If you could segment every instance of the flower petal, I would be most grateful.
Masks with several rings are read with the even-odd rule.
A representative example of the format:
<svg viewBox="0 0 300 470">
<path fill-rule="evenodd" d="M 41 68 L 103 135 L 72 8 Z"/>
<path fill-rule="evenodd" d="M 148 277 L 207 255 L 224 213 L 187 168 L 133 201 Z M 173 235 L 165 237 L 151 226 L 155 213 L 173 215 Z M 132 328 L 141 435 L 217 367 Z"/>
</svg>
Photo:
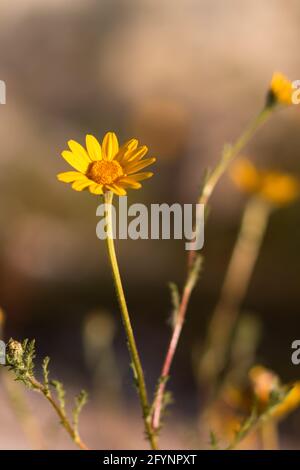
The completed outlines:
<svg viewBox="0 0 300 470">
<path fill-rule="evenodd" d="M 111 160 L 115 157 L 119 150 L 119 146 L 116 134 L 112 132 L 108 132 L 104 137 L 102 142 L 102 146 L 103 158 L 107 160 Z"/>
<path fill-rule="evenodd" d="M 149 158 L 138 162 L 134 162 L 136 161 L 130 162 L 126 165 L 125 164 L 124 172 L 128 175 L 138 171 L 152 164 L 156 161 L 156 158 Z"/>
<path fill-rule="evenodd" d="M 57 176 L 58 180 L 62 182 L 69 183 L 85 178 L 85 174 L 84 176 L 81 172 L 74 171 L 70 171 L 68 172 L 64 172 L 57 174 Z"/>
<path fill-rule="evenodd" d="M 92 161 L 102 160 L 102 153 L 101 146 L 97 139 L 93 136 L 91 135 L 87 135 L 86 138 L 86 145 L 89 156 Z"/>
<path fill-rule="evenodd" d="M 116 160 L 120 162 L 123 160 L 123 159 L 127 154 L 129 152 L 136 149 L 138 146 L 138 140 L 136 139 L 130 139 L 121 146 L 118 153 L 115 157 Z"/>
<path fill-rule="evenodd" d="M 92 181 L 86 177 L 80 180 L 76 181 L 72 184 L 72 188 L 77 191 L 81 191 L 85 189 L 91 185 L 92 183 L 93 185 L 93 181 Z"/>
<path fill-rule="evenodd" d="M 112 184 L 110 185 L 106 185 L 105 187 L 110 190 L 114 192 L 116 195 L 121 196 L 126 195 L 126 190 L 124 189 L 120 186 L 116 184 Z"/>
<path fill-rule="evenodd" d="M 135 181 L 141 181 L 152 177 L 153 175 L 153 173 L 151 172 L 141 172 L 143 173 L 139 173 L 133 174 L 130 176 L 130 178 Z"/>
<path fill-rule="evenodd" d="M 67 151 L 63 151 L 61 155 L 72 167 L 81 172 L 84 173 L 87 171 L 90 161 L 91 160 L 85 161 L 87 160 L 82 158 L 76 154 L 72 153 L 74 152 Z"/>
<path fill-rule="evenodd" d="M 94 183 L 89 186 L 89 191 L 93 194 L 98 195 L 103 194 L 103 185 L 95 183 Z"/>
<path fill-rule="evenodd" d="M 120 162 L 123 163 L 123 164 L 128 162 L 137 161 L 141 160 L 146 154 L 148 150 L 148 147 L 146 146 L 142 146 L 137 149 L 133 149 L 125 153 L 123 160 Z"/>
<path fill-rule="evenodd" d="M 71 151 L 80 158 L 88 163 L 92 162 L 86 150 L 82 145 L 77 142 L 73 140 L 71 140 L 67 142 Z"/>
<path fill-rule="evenodd" d="M 132 178 L 128 177 L 123 177 L 118 180 L 118 184 L 119 184 L 123 187 L 134 189 L 140 189 L 142 185 L 139 183 L 133 180 Z"/>
</svg>

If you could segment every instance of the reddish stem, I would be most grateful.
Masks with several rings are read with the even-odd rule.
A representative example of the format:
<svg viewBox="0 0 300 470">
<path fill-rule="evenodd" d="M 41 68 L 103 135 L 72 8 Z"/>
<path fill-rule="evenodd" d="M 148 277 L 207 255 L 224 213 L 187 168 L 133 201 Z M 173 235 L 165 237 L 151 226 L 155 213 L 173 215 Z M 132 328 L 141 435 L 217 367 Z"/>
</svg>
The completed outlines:
<svg viewBox="0 0 300 470">
<path fill-rule="evenodd" d="M 165 359 L 162 370 L 161 375 L 161 381 L 158 388 L 155 400 L 153 405 L 152 426 L 155 431 L 159 428 L 161 416 L 163 401 L 164 394 L 167 380 L 169 375 L 171 366 L 173 359 L 177 346 L 183 325 L 187 308 L 192 289 L 188 282 L 184 289 L 180 305 L 178 311 L 176 323 L 173 332 L 167 353 Z"/>
</svg>

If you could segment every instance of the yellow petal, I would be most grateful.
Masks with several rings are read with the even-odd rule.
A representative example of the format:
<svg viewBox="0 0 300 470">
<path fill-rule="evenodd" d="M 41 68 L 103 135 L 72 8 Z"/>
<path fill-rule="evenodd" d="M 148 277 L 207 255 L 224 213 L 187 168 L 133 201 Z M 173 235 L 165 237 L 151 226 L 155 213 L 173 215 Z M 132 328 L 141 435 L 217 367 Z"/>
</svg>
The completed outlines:
<svg viewBox="0 0 300 470">
<path fill-rule="evenodd" d="M 87 178 L 84 178 L 84 179 L 76 181 L 72 184 L 72 188 L 77 191 L 81 191 L 83 190 L 92 184 L 93 182 Z"/>
<path fill-rule="evenodd" d="M 143 173 L 139 173 L 133 174 L 130 176 L 130 178 L 135 181 L 141 181 L 152 177 L 153 175 L 153 173 L 151 172 L 141 172 Z"/>
<path fill-rule="evenodd" d="M 124 189 L 120 186 L 116 184 L 112 184 L 110 185 L 106 185 L 106 188 L 113 192 L 117 195 L 121 196 L 126 195 L 126 190 Z"/>
<path fill-rule="evenodd" d="M 124 143 L 120 148 L 118 153 L 115 157 L 116 160 L 120 162 L 122 161 L 127 154 L 128 153 L 137 148 L 138 144 L 138 140 L 136 139 L 130 139 L 130 140 Z"/>
<path fill-rule="evenodd" d="M 86 138 L 86 144 L 88 153 L 91 160 L 94 161 L 101 160 L 102 158 L 102 153 L 101 146 L 97 139 L 93 136 L 91 135 L 87 135 Z"/>
<path fill-rule="evenodd" d="M 87 161 L 76 154 L 73 153 L 69 151 L 63 151 L 61 155 L 72 167 L 81 172 L 84 173 L 87 171 L 90 161 Z"/>
<path fill-rule="evenodd" d="M 131 162 L 127 165 L 125 167 L 124 172 L 129 175 L 142 169 L 152 164 L 156 161 L 156 158 L 149 158 L 142 161 L 136 163 L 135 161 Z"/>
<path fill-rule="evenodd" d="M 73 140 L 69 140 L 68 143 L 70 150 L 76 155 L 87 163 L 89 164 L 91 161 L 91 160 L 86 150 L 82 145 L 77 142 Z"/>
<path fill-rule="evenodd" d="M 103 158 L 107 160 L 111 160 L 115 157 L 119 150 L 119 146 L 116 134 L 112 132 L 107 132 L 103 139 L 102 146 Z"/>
<path fill-rule="evenodd" d="M 57 174 L 57 176 L 58 180 L 62 182 L 69 183 L 79 180 L 86 177 L 82 173 L 75 171 L 70 171 L 68 172 L 64 172 Z"/>
<path fill-rule="evenodd" d="M 122 163 L 135 161 L 136 162 L 142 159 L 146 154 L 148 150 L 147 146 L 142 146 L 137 149 L 130 150 L 130 151 L 125 153 Z"/>
<path fill-rule="evenodd" d="M 138 144 L 138 140 L 134 138 L 132 138 L 124 143 L 120 148 L 121 151 L 124 148 L 128 150 L 132 150 L 137 148 Z"/>
<path fill-rule="evenodd" d="M 89 186 L 89 191 L 93 194 L 94 194 L 98 195 L 103 194 L 103 185 L 97 184 L 98 183 L 94 183 Z"/>
<path fill-rule="evenodd" d="M 123 187 L 127 187 L 133 189 L 139 189 L 141 188 L 141 184 L 133 180 L 132 178 L 128 177 L 123 177 L 118 180 L 118 184 L 119 184 Z"/>
</svg>

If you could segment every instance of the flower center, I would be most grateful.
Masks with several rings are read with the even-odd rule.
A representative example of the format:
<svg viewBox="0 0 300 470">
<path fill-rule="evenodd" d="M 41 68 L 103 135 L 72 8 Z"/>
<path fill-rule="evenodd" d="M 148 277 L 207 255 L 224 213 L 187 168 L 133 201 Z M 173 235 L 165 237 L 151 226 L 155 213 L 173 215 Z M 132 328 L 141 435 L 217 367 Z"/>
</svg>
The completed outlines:
<svg viewBox="0 0 300 470">
<path fill-rule="evenodd" d="M 99 184 L 105 185 L 106 184 L 111 184 L 117 180 L 117 179 L 123 175 L 123 171 L 121 165 L 116 161 L 110 161 L 102 160 L 100 161 L 96 161 L 91 163 L 87 173 L 87 177 L 92 180 Z"/>
</svg>

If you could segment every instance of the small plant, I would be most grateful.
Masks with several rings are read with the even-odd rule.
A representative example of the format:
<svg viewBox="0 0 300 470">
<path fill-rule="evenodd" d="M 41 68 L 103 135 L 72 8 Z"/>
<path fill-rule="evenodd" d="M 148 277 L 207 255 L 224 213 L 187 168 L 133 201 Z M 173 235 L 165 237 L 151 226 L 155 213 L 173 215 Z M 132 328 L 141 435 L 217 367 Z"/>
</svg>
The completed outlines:
<svg viewBox="0 0 300 470">
<path fill-rule="evenodd" d="M 35 366 L 34 361 L 36 353 L 35 350 L 35 340 L 30 341 L 26 339 L 21 343 L 13 339 L 10 339 L 7 346 L 7 352 L 6 359 L 8 369 L 13 372 L 16 381 L 22 382 L 27 388 L 42 394 L 51 405 L 58 416 L 61 424 L 67 432 L 75 444 L 82 450 L 88 450 L 88 448 L 81 438 L 79 432 L 79 416 L 81 411 L 87 400 L 87 393 L 83 390 L 76 398 L 72 413 L 72 419 L 69 418 L 66 411 L 66 404 L 65 397 L 66 393 L 62 383 L 56 380 L 50 379 L 49 374 L 49 367 L 50 357 L 45 357 L 42 364 L 42 371 L 43 379 L 41 383 L 35 376 Z"/>
<path fill-rule="evenodd" d="M 69 149 L 62 152 L 62 157 L 74 170 L 57 174 L 58 181 L 70 184 L 75 191 L 88 190 L 91 194 L 101 197 L 105 203 L 106 240 L 107 250 L 128 347 L 133 378 L 137 389 L 143 419 L 145 435 L 152 450 L 158 449 L 164 414 L 167 406 L 173 401 L 167 386 L 176 352 L 187 316 L 190 300 L 204 266 L 204 255 L 199 253 L 194 245 L 187 258 L 186 278 L 181 289 L 173 282 L 169 284 L 172 304 L 171 333 L 153 399 L 149 399 L 144 372 L 126 300 L 114 243 L 112 210 L 113 198 L 126 195 L 128 189 L 141 189 L 141 182 L 152 177 L 154 173 L 141 171 L 155 162 L 155 158 L 144 158 L 148 150 L 145 145 L 139 146 L 137 139 L 132 139 L 120 146 L 115 132 L 108 132 L 100 143 L 93 135 L 86 135 L 85 147 L 71 139 L 68 143 Z M 199 362 L 200 375 L 209 391 L 209 398 L 203 407 L 205 412 L 212 409 L 220 396 L 224 395 L 230 379 L 231 351 L 243 299 L 246 293 L 261 246 L 270 214 L 276 209 L 292 202 L 300 193 L 298 180 L 291 175 L 274 171 L 258 169 L 247 160 L 240 160 L 233 168 L 231 173 L 236 185 L 250 196 L 245 208 L 237 239 L 225 278 L 219 302 L 210 319 L 206 341 Z M 66 411 L 66 396 L 64 384 L 50 378 L 48 356 L 42 361 L 42 382 L 37 379 L 35 373 L 35 340 L 21 342 L 11 339 L 7 346 L 7 366 L 17 381 L 21 382 L 28 388 L 43 395 L 50 404 L 73 442 L 81 449 L 88 450 L 79 433 L 79 419 L 81 411 L 87 400 L 87 394 L 83 391 L 77 396 L 71 414 Z M 266 423 L 271 423 L 275 436 L 277 419 L 300 404 L 299 384 L 282 386 L 278 378 L 273 382 L 273 375 L 261 369 L 250 370 L 251 394 L 251 406 L 247 408 L 227 449 L 235 449 L 253 430 L 266 429 Z M 286 77 L 277 73 L 272 78 L 263 108 L 234 143 L 224 145 L 220 158 L 212 169 L 207 170 L 197 202 L 205 206 L 205 213 L 208 218 L 210 199 L 221 178 L 257 132 L 268 120 L 277 109 L 291 104 L 292 84 Z M 210 430 L 210 444 L 213 449 L 221 448 L 219 433 Z M 266 378 L 271 377 L 271 384 L 263 399 L 261 390 Z"/>
</svg>

